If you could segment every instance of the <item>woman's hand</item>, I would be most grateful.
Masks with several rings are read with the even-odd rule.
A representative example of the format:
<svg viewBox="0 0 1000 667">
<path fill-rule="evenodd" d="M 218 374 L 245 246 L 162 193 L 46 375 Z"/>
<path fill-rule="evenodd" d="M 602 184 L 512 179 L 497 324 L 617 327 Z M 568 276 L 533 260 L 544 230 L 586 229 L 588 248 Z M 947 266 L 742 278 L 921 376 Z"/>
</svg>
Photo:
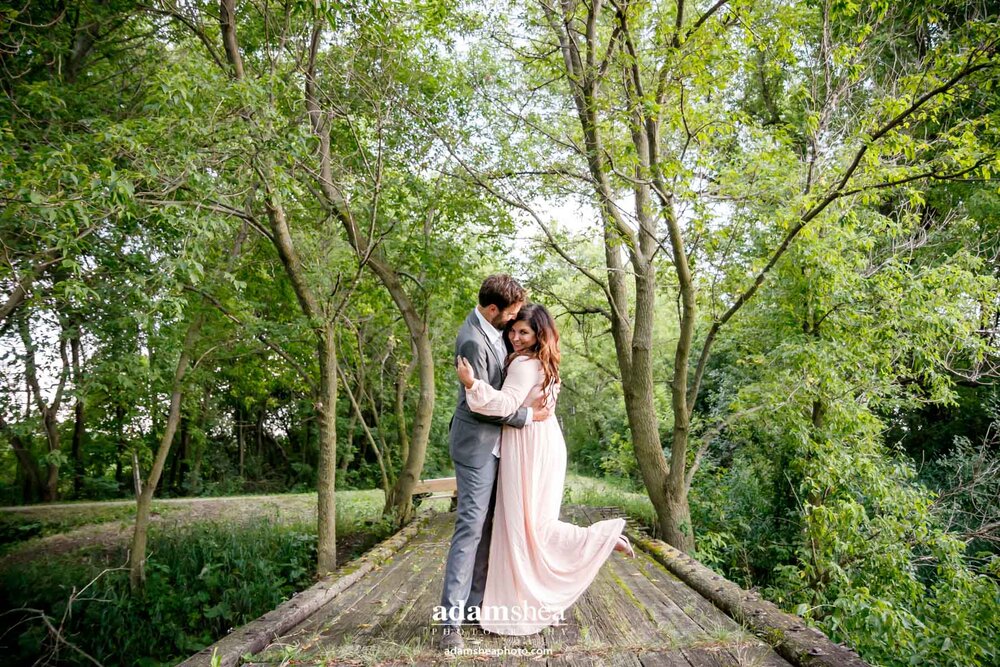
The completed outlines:
<svg viewBox="0 0 1000 667">
<path fill-rule="evenodd" d="M 467 389 L 471 389 L 476 379 L 475 374 L 468 360 L 460 356 L 456 358 L 456 370 L 460 381 Z"/>
</svg>

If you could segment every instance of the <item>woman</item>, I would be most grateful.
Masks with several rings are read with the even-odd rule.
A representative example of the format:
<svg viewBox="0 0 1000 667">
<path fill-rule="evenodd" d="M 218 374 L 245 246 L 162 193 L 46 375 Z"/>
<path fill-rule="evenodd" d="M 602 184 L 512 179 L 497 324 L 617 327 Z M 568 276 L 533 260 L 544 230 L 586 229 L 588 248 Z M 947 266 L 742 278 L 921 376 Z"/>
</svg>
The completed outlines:
<svg viewBox="0 0 1000 667">
<path fill-rule="evenodd" d="M 566 451 L 561 429 L 553 413 L 546 421 L 532 423 L 521 429 L 503 427 L 496 504 L 485 593 L 479 616 L 480 626 L 486 631 L 510 635 L 530 635 L 558 622 L 567 608 L 586 590 L 613 549 L 634 555 L 627 538 L 622 535 L 625 519 L 602 520 L 586 528 L 559 521 L 566 469 Z M 522 308 L 516 318 L 507 325 L 507 338 L 512 347 L 505 382 L 499 391 L 476 377 L 466 359 L 457 359 L 457 369 L 470 409 L 484 415 L 506 415 L 544 395 L 549 406 L 553 407 L 560 387 L 558 371 L 560 357 L 556 325 L 544 307 L 533 303 Z"/>
</svg>

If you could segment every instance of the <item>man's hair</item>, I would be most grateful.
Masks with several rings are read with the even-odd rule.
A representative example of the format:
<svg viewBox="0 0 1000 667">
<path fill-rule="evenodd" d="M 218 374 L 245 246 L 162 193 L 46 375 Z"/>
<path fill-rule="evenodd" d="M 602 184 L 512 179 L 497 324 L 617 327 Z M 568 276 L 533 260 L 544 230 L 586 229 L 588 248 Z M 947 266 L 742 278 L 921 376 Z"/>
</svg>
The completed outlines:
<svg viewBox="0 0 1000 667">
<path fill-rule="evenodd" d="M 479 305 L 485 308 L 491 305 L 496 305 L 501 312 L 513 304 L 525 301 L 526 293 L 523 287 L 509 275 L 505 274 L 490 275 L 482 284 L 478 294 Z"/>
</svg>

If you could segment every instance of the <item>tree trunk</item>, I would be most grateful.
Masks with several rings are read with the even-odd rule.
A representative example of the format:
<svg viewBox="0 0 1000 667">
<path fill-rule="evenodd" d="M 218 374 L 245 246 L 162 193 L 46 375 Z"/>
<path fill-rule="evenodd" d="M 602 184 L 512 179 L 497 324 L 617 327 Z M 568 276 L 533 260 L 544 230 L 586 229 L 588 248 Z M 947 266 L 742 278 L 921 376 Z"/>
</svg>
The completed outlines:
<svg viewBox="0 0 1000 667">
<path fill-rule="evenodd" d="M 235 412 L 236 427 L 239 459 L 239 477 L 244 480 L 245 477 L 245 444 L 244 429 L 242 421 L 242 409 L 238 406 Z"/>
<path fill-rule="evenodd" d="M 385 462 L 380 449 L 373 436 L 370 428 L 365 420 L 355 394 L 351 389 L 347 379 L 346 374 L 341 371 L 340 375 L 345 385 L 345 390 L 348 394 L 349 399 L 353 410 L 353 415 L 361 424 L 366 436 L 368 442 L 374 451 L 381 474 L 382 486 L 383 492 L 387 498 L 390 492 L 390 486 Z M 359 390 L 363 389 L 359 382 Z M 351 420 L 353 425 L 354 419 Z"/>
<path fill-rule="evenodd" d="M 255 448 L 257 460 L 262 464 L 264 460 L 263 441 L 263 430 L 264 408 L 258 408 L 256 415 L 255 426 L 255 440 L 256 446 Z"/>
<path fill-rule="evenodd" d="M 172 384 L 171 397 L 167 420 L 149 476 L 138 496 L 136 518 L 130 554 L 130 583 L 133 590 L 141 588 L 145 582 L 145 567 L 149 517 L 152 498 L 158 484 L 178 426 L 181 418 L 181 403 L 183 392 L 183 382 L 191 361 L 192 354 L 204 322 L 204 314 L 199 311 L 194 314 L 185 335 Z M 245 223 L 237 234 L 228 256 L 226 269 L 231 270 L 249 231 Z"/>
<path fill-rule="evenodd" d="M 422 472 L 429 438 L 435 398 L 434 360 L 427 324 L 418 312 L 404 289 L 398 272 L 392 268 L 380 250 L 371 248 L 368 241 L 360 236 L 352 216 L 332 184 L 329 161 L 329 137 L 320 136 L 321 154 L 324 158 L 320 185 L 328 201 L 344 224 L 351 244 L 360 257 L 368 258 L 367 264 L 380 280 L 400 312 L 407 327 L 416 356 L 419 373 L 419 391 L 407 456 L 391 491 L 387 496 L 383 514 L 393 517 L 397 526 L 411 521 L 413 514 L 412 491 Z"/>
<path fill-rule="evenodd" d="M 367 438 L 362 438 L 357 459 L 358 459 L 359 465 L 363 462 L 367 461 L 367 455 L 369 444 Z"/>
<path fill-rule="evenodd" d="M 115 479 L 119 487 L 122 491 L 125 484 L 125 479 L 123 471 L 123 458 L 127 450 L 127 444 L 124 431 L 124 425 L 125 409 L 120 405 L 115 405 L 115 423 L 118 429 L 116 445 Z"/>
<path fill-rule="evenodd" d="M 78 327 L 70 340 L 74 391 L 76 398 L 74 409 L 74 428 L 72 440 L 72 458 L 74 465 L 74 477 L 73 481 L 74 497 L 79 498 L 81 495 L 84 472 L 83 451 L 83 442 L 85 435 L 85 412 L 82 385 L 80 331 Z"/>
<path fill-rule="evenodd" d="M 186 419 L 182 419 L 182 424 L 179 443 L 173 465 L 171 486 L 174 493 L 179 493 L 182 486 L 185 462 L 190 453 L 191 439 L 191 418 Z"/>
<path fill-rule="evenodd" d="M 197 432 L 203 435 L 197 439 L 192 439 L 190 432 L 183 449 L 183 455 L 180 461 L 180 488 L 182 493 L 191 494 L 196 493 L 192 475 L 194 461 L 199 460 L 206 445 L 204 435 L 208 429 L 209 420 L 214 417 L 209 411 L 209 401 L 211 397 L 211 390 L 209 386 L 205 386 L 196 422 Z"/>
<path fill-rule="evenodd" d="M 233 68 L 233 76 L 238 80 L 242 80 L 244 76 L 244 70 L 236 33 L 236 21 L 235 0 L 220 0 L 219 7 L 219 21 L 223 44 L 227 59 Z"/>
<path fill-rule="evenodd" d="M 202 463 L 202 459 L 204 451 L 204 447 L 197 447 L 189 456 L 189 462 L 187 466 L 187 478 L 192 482 L 189 488 L 191 495 L 196 495 L 200 493 L 202 489 L 200 472 Z"/>
<path fill-rule="evenodd" d="M 595 25 L 601 2 L 596 2 L 587 7 L 586 32 L 576 33 L 576 4 L 550 5 L 542 3 L 542 10 L 559 43 L 583 137 L 584 154 L 603 224 L 607 283 L 601 283 L 607 300 L 633 446 L 647 492 L 657 514 L 657 529 L 666 541 L 685 551 L 693 550 L 694 542 L 687 497 L 689 482 L 685 473 L 690 409 L 686 402 L 687 368 L 694 323 L 694 293 L 680 231 L 669 200 L 658 178 L 658 154 L 657 119 L 648 116 L 637 62 L 623 69 L 623 82 L 631 115 L 630 137 L 636 158 L 631 180 L 637 228 L 622 218 L 618 194 L 608 177 L 614 171 L 608 163 L 602 137 L 603 125 L 598 113 L 602 105 L 600 87 L 606 84 L 607 71 L 595 65 Z M 652 200 L 654 183 L 670 233 L 674 264 L 680 283 L 684 307 L 672 381 L 674 428 L 669 465 L 663 453 L 654 401 L 652 349 L 656 287 L 655 258 L 660 247 L 657 215 Z M 634 283 L 635 309 L 630 321 L 623 253 L 627 254 Z M 621 37 L 629 49 L 633 48 L 625 14 L 619 14 Z"/>
<path fill-rule="evenodd" d="M 393 468 L 392 454 L 385 437 L 385 430 L 382 425 L 380 416 L 382 412 L 373 395 L 365 386 L 360 380 L 356 396 L 358 404 L 356 411 L 367 437 L 371 442 L 372 446 L 375 451 L 384 482 L 382 487 L 387 498 L 390 491 L 390 481 L 395 482 L 395 472 Z M 377 443 L 371 429 L 360 410 L 360 403 L 362 396 L 366 398 L 371 411 L 372 424 L 377 434 Z M 345 384 L 345 388 L 349 388 L 346 376 L 342 374 L 342 379 Z M 359 371 L 359 375 L 363 378 L 364 370 L 362 367 Z M 351 394 L 352 400 L 355 395 Z"/>
<path fill-rule="evenodd" d="M 319 446 L 317 474 L 318 508 L 318 537 L 317 573 L 322 575 L 336 568 L 336 510 L 335 503 L 336 439 L 336 422 L 338 371 L 335 332 L 335 323 L 331 322 L 307 282 L 304 268 L 294 246 L 279 193 L 271 188 L 269 166 L 265 164 L 263 170 L 265 194 L 264 201 L 272 233 L 271 238 L 304 314 L 310 322 L 317 340 L 317 350 L 320 372 L 316 410 L 319 427 Z"/>
<path fill-rule="evenodd" d="M 350 463 L 355 457 L 356 447 L 354 443 L 354 435 L 357 423 L 357 413 L 352 410 L 347 428 L 345 441 L 346 443 L 345 450 L 338 463 L 338 473 L 342 479 L 347 470 Z"/>
<path fill-rule="evenodd" d="M 418 397 L 408 455 L 404 462 L 398 478 L 386 500 L 385 513 L 391 512 L 397 525 L 402 525 L 412 520 L 414 510 L 412 502 L 413 490 L 420 477 L 423 467 L 430 434 L 431 418 L 433 413 L 435 384 L 434 371 L 434 360 L 426 324 L 421 321 L 411 324 L 407 321 L 416 350 L 419 373 L 420 393 Z"/>
<path fill-rule="evenodd" d="M 58 427 L 58 423 L 55 412 L 51 410 L 46 410 L 44 417 L 44 424 L 49 447 L 49 453 L 55 453 L 60 451 L 60 437 Z M 43 500 L 47 502 L 58 500 L 58 494 L 59 469 L 58 465 L 51 461 L 46 465 L 47 471 L 46 481 L 43 494 Z"/>
<path fill-rule="evenodd" d="M 194 316 L 188 327 L 174 375 L 169 410 L 166 425 L 148 478 L 142 488 L 138 498 L 136 518 L 130 552 L 130 583 L 133 590 L 139 590 L 145 583 L 146 550 L 151 502 L 171 447 L 174 436 L 181 419 L 181 402 L 183 390 L 183 381 L 190 364 L 192 353 L 204 321 L 203 315 L 199 313 Z"/>
<path fill-rule="evenodd" d="M 33 477 L 30 471 L 24 467 L 22 460 L 18 457 L 16 469 L 16 483 L 21 489 L 21 503 L 26 504 L 35 503 L 40 499 L 41 493 L 41 485 L 38 477 Z"/>
<path fill-rule="evenodd" d="M 336 569 L 336 514 L 335 491 L 336 451 L 336 422 L 338 379 L 338 367 L 334 325 L 328 324 L 318 343 L 320 374 L 320 395 L 316 407 L 319 426 L 319 458 L 317 476 L 318 508 L 318 534 L 317 575 L 322 576 Z"/>
<path fill-rule="evenodd" d="M 690 421 L 696 397 L 688 388 L 688 371 L 697 316 L 696 292 L 679 224 L 670 202 L 662 202 L 667 219 L 676 275 L 678 279 L 681 299 L 680 335 L 675 349 L 673 375 L 671 385 L 672 410 L 674 419 L 669 470 L 668 494 L 671 498 L 664 540 L 686 553 L 692 552 L 695 547 L 694 531 L 691 523 L 688 495 L 693 473 L 687 474 L 687 454 L 689 449 Z"/>
<path fill-rule="evenodd" d="M 65 335 L 60 337 L 59 349 L 62 366 L 57 387 L 51 404 L 46 404 L 37 376 L 36 357 L 36 348 L 31 337 L 29 321 L 25 316 L 18 319 L 18 328 L 25 350 L 25 375 L 29 388 L 42 419 L 48 447 L 48 461 L 46 465 L 46 474 L 42 489 L 43 501 L 50 502 L 58 499 L 58 484 L 59 474 L 58 457 L 60 450 L 60 439 L 58 419 L 58 411 L 60 407 L 70 364 L 67 356 Z"/>
<path fill-rule="evenodd" d="M 323 18 L 316 16 L 312 32 L 304 85 L 305 105 L 314 134 L 318 140 L 319 172 L 318 184 L 325 204 L 344 226 L 349 242 L 359 258 L 363 258 L 387 290 L 402 316 L 409 332 L 418 360 L 420 389 L 410 442 L 409 454 L 390 494 L 386 498 L 384 514 L 393 516 L 397 525 L 408 522 L 413 516 L 412 492 L 422 470 L 428 444 L 435 397 L 434 360 L 429 338 L 428 326 L 403 288 L 400 275 L 379 247 L 372 247 L 371 239 L 363 236 L 355 220 L 349 204 L 336 184 L 332 166 L 330 136 L 316 92 L 315 68 L 322 32 Z"/>
<path fill-rule="evenodd" d="M 164 480 L 164 488 L 169 492 L 176 491 L 176 486 L 180 456 L 184 445 L 184 440 L 186 436 L 187 424 L 187 420 L 182 416 L 179 428 L 179 436 L 180 446 L 171 450 L 173 455 L 169 457 L 170 461 L 169 471 Z"/>
<path fill-rule="evenodd" d="M 140 465 L 138 458 L 138 455 L 135 449 L 131 449 L 131 465 L 133 481 L 134 494 L 137 500 L 137 502 L 142 492 L 142 481 Z"/>
<path fill-rule="evenodd" d="M 0 414 L 0 432 L 6 436 L 11 445 L 18 463 L 18 467 L 23 476 L 22 499 L 25 503 L 35 502 L 42 495 L 43 483 L 40 467 L 24 441 L 10 426 L 5 420 L 1 411 Z"/>
<path fill-rule="evenodd" d="M 399 441 L 400 457 L 403 462 L 409 458 L 410 442 L 406 423 L 405 404 L 405 397 L 408 384 L 416 363 L 416 357 L 406 365 L 400 364 L 395 383 L 395 412 L 397 428 L 397 436 Z"/>
<path fill-rule="evenodd" d="M 101 24 L 99 20 L 89 16 L 84 18 L 84 24 L 76 26 L 73 45 L 67 56 L 66 64 L 64 69 L 66 82 L 74 83 L 81 73 L 88 57 L 100 36 Z"/>
</svg>

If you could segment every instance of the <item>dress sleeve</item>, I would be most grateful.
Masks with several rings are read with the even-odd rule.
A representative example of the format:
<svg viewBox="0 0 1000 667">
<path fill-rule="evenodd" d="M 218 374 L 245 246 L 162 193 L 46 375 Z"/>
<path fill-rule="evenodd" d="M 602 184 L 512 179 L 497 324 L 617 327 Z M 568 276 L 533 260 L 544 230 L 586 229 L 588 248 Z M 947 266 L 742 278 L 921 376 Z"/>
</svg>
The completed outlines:
<svg viewBox="0 0 1000 667">
<path fill-rule="evenodd" d="M 482 379 L 476 379 L 472 387 L 466 390 L 466 397 L 470 410 L 484 415 L 505 416 L 514 412 L 520 407 L 530 391 L 538 382 L 537 362 L 533 363 L 535 360 L 524 357 L 519 357 L 511 363 L 505 382 L 500 390 L 495 389 Z"/>
</svg>

